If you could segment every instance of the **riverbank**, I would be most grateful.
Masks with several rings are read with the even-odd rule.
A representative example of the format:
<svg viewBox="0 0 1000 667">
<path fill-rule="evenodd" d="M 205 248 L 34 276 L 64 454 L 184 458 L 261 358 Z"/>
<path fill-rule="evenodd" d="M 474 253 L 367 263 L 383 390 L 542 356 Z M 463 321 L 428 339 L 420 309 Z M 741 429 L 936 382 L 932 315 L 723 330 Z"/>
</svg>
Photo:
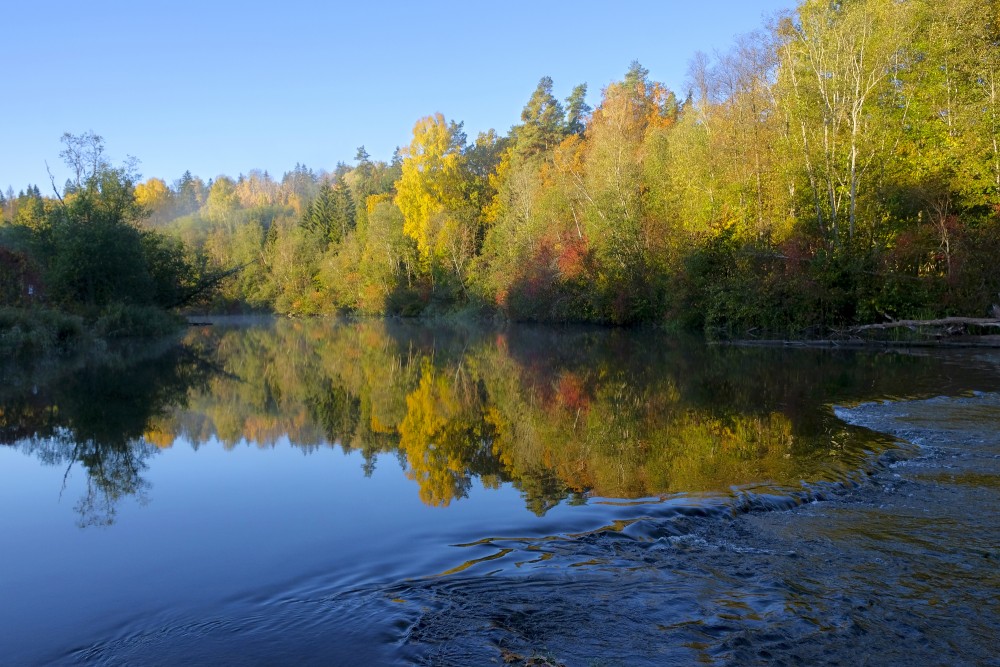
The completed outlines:
<svg viewBox="0 0 1000 667">
<path fill-rule="evenodd" d="M 177 332 L 183 327 L 184 319 L 172 313 L 153 306 L 136 306 L 117 303 L 110 305 L 99 312 L 78 314 L 55 309 L 35 307 L 28 308 L 0 307 L 0 353 L 9 357 L 29 355 L 39 357 L 92 348 L 110 339 L 131 338 L 155 338 Z"/>
<path fill-rule="evenodd" d="M 854 349 L 877 347 L 886 348 L 1000 348 L 1000 319 L 987 318 L 950 317 L 936 320 L 904 320 L 857 326 L 800 338 L 737 338 L 726 342 L 733 345 L 775 347 L 824 347 Z"/>
</svg>

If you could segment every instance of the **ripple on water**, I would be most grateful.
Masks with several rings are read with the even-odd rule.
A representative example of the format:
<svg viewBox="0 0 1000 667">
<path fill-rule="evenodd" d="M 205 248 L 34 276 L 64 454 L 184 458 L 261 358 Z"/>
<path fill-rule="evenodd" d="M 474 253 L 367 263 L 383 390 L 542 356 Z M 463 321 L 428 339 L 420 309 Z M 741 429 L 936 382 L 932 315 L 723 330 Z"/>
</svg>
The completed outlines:
<svg viewBox="0 0 1000 667">
<path fill-rule="evenodd" d="M 992 429 L 1000 412 L 996 395 L 863 406 L 837 412 L 853 422 L 921 441 L 921 452 L 901 448 L 836 480 L 790 489 L 738 489 L 729 495 L 608 508 L 612 520 L 601 529 L 544 537 L 494 537 L 463 545 L 474 557 L 443 575 L 337 591 L 302 583 L 288 593 L 233 602 L 229 609 L 192 624 L 161 619 L 63 657 L 65 662 L 96 664 L 285 664 L 292 655 L 296 664 L 393 664 L 464 665 L 506 662 L 526 664 L 533 655 L 563 665 L 814 664 L 999 664 L 1000 586 L 1000 530 L 994 509 L 999 506 L 1000 438 Z M 962 419 L 946 420 L 941 430 L 929 416 L 945 410 L 956 402 Z"/>
</svg>

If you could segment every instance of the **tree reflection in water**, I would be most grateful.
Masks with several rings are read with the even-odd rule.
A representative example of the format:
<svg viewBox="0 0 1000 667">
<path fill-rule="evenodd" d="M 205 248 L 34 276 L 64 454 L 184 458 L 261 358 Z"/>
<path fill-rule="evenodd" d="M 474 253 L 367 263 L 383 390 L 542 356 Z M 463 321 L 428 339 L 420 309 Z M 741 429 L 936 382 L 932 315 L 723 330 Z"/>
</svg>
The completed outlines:
<svg viewBox="0 0 1000 667">
<path fill-rule="evenodd" d="M 77 462 L 87 471 L 88 488 L 78 507 L 83 525 L 113 523 L 116 504 L 125 497 L 145 498 L 149 488 L 142 475 L 156 451 L 182 438 L 196 448 L 212 440 L 229 449 L 243 443 L 269 448 L 286 441 L 307 451 L 331 445 L 362 454 L 367 476 L 386 455 L 397 458 L 427 504 L 444 506 L 467 495 L 475 479 L 488 488 L 510 482 L 520 490 L 529 509 L 540 515 L 562 502 L 579 503 L 592 497 L 643 498 L 682 493 L 730 492 L 731 487 L 755 483 L 791 486 L 856 468 L 869 443 L 829 413 L 828 402 L 918 392 L 922 377 L 940 381 L 934 360 L 915 356 L 711 347 L 646 332 L 590 329 L 434 327 L 388 321 L 338 322 L 280 320 L 250 325 L 192 328 L 183 344 L 83 365 L 36 391 L 8 391 L 3 397 L 0 440 L 69 470 Z"/>
<path fill-rule="evenodd" d="M 127 346 L 116 351 L 65 363 L 47 377 L 20 376 L 0 394 L 0 444 L 11 445 L 47 464 L 66 467 L 63 486 L 77 463 L 86 473 L 86 490 L 75 506 L 81 526 L 110 525 L 115 521 L 118 503 L 129 496 L 145 503 L 150 485 L 142 476 L 158 447 L 144 437 L 153 422 L 186 403 L 189 390 L 204 383 L 211 367 L 184 347 L 167 342 L 155 345 Z M 5 369 L 5 373 L 15 373 L 17 369 Z"/>
<path fill-rule="evenodd" d="M 211 378 L 205 391 L 193 394 L 188 408 L 157 424 L 165 443 L 181 435 L 193 444 L 216 438 L 229 448 L 244 442 L 267 448 L 286 438 L 297 447 L 336 446 L 363 454 L 365 474 L 372 474 L 380 454 L 394 455 L 418 486 L 422 500 L 441 507 L 466 496 L 475 478 L 487 488 L 513 482 L 532 511 L 540 515 L 561 502 L 583 502 L 587 497 L 638 498 L 680 493 L 728 492 L 731 487 L 752 483 L 793 485 L 856 466 L 863 453 L 857 433 L 832 417 L 826 403 L 917 388 L 921 377 L 936 377 L 932 360 L 910 356 L 709 347 L 648 332 L 596 329 L 435 327 L 391 321 L 333 322 L 284 320 L 262 327 L 213 327 L 191 332 L 186 343 L 226 371 Z"/>
</svg>

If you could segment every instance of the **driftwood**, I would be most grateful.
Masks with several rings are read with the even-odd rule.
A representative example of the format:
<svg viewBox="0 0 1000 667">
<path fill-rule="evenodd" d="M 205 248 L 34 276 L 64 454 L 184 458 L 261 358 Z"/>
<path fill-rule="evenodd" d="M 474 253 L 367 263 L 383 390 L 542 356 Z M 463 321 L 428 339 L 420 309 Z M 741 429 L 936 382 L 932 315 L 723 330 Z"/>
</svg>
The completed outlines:
<svg viewBox="0 0 1000 667">
<path fill-rule="evenodd" d="M 835 347 L 842 348 L 897 347 L 903 348 L 914 347 L 967 347 L 1000 348 L 1000 332 L 987 334 L 971 333 L 967 329 L 978 327 L 1000 329 L 1000 318 L 949 317 L 938 319 L 916 320 L 899 320 L 874 324 L 861 325 L 828 331 L 829 338 L 805 337 L 798 339 L 745 339 L 726 341 L 727 345 L 778 347 Z M 901 340 L 891 339 L 875 335 L 876 332 L 901 328 L 907 328 L 912 332 Z"/>
<path fill-rule="evenodd" d="M 863 325 L 848 328 L 846 331 L 857 332 L 871 330 L 880 330 L 904 327 L 913 329 L 920 327 L 939 327 L 962 326 L 1000 327 L 1000 319 L 986 318 L 952 317 L 928 320 L 898 320 L 882 323 Z"/>
<path fill-rule="evenodd" d="M 778 339 L 756 340 L 739 340 L 709 343 L 743 347 L 825 348 L 858 349 L 883 348 L 977 348 L 1000 349 L 1000 336 L 957 336 L 952 338 L 928 340 L 913 340 L 903 341 L 864 339 L 860 338 L 792 340 Z"/>
</svg>

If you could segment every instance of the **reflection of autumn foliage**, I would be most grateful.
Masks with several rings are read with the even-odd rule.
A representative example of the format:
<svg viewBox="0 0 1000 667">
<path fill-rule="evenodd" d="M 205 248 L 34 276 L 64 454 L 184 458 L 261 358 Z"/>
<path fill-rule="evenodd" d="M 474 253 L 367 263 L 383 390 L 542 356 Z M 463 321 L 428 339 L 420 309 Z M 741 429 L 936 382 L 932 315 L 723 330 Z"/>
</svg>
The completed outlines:
<svg viewBox="0 0 1000 667">
<path fill-rule="evenodd" d="M 586 395 L 583 383 L 579 376 L 571 372 L 561 374 L 557 381 L 557 393 L 558 401 L 564 406 L 570 409 L 586 410 L 589 404 L 589 399 Z"/>
<path fill-rule="evenodd" d="M 277 321 L 272 326 L 192 332 L 188 342 L 214 358 L 218 370 L 204 391 L 190 393 L 189 407 L 153 421 L 146 433 L 146 442 L 166 447 L 180 434 L 196 445 L 216 437 L 229 447 L 245 442 L 267 447 L 285 439 L 302 448 L 334 445 L 363 454 L 365 471 L 373 472 L 378 453 L 396 454 L 427 504 L 444 506 L 467 495 L 476 479 L 489 488 L 508 481 L 521 491 L 529 508 L 540 515 L 563 500 L 591 496 L 634 498 L 686 492 L 727 492 L 732 486 L 764 481 L 793 485 L 829 464 L 830 434 L 815 415 L 822 367 L 800 362 L 781 366 L 765 353 L 687 347 L 631 333 L 588 330 L 557 335 L 550 330 L 512 329 L 501 333 L 445 327 L 434 328 L 377 321 L 343 324 L 318 321 Z M 884 379 L 891 369 L 884 365 L 872 372 Z M 872 384 L 861 373 L 858 387 Z M 801 358 L 825 363 L 823 356 Z"/>
<path fill-rule="evenodd" d="M 519 416 L 517 422 L 496 417 L 504 425 L 496 430 L 502 434 L 513 431 L 517 436 L 498 438 L 498 455 L 517 485 L 550 474 L 559 480 L 563 495 L 571 490 L 604 497 L 635 498 L 682 492 L 724 491 L 730 486 L 764 479 L 794 483 L 797 461 L 791 458 L 793 439 L 790 419 L 780 414 L 719 417 L 687 409 L 678 402 L 671 405 L 644 397 L 620 386 L 594 396 L 592 412 L 581 416 L 578 410 L 557 406 L 541 411 L 522 404 L 512 410 Z"/>
<path fill-rule="evenodd" d="M 477 389 L 459 367 L 453 377 L 438 372 L 426 358 L 422 365 L 420 385 L 406 397 L 408 411 L 399 427 L 400 444 L 409 465 L 408 476 L 419 483 L 421 499 L 428 504 L 446 506 L 454 499 L 465 497 L 470 486 L 476 460 L 483 456 L 490 436 L 488 422 L 484 419 Z"/>
<path fill-rule="evenodd" d="M 155 446 L 161 449 L 167 449 L 173 446 L 175 441 L 175 437 L 173 432 L 169 425 L 161 425 L 157 423 L 151 423 L 143 435 L 143 440 L 147 443 Z M 159 420 L 152 420 L 155 422 Z"/>
</svg>

